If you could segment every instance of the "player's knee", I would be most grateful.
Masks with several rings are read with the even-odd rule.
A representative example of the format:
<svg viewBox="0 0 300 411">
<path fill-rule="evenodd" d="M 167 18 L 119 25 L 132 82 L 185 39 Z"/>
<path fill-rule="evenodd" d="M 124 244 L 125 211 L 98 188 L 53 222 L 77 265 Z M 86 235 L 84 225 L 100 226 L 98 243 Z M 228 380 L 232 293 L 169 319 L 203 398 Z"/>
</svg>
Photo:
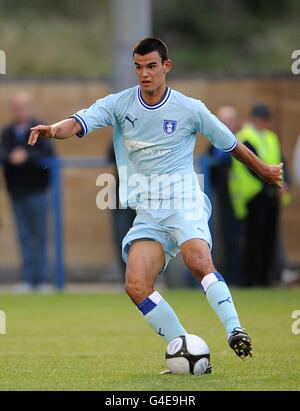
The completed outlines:
<svg viewBox="0 0 300 411">
<path fill-rule="evenodd" d="M 147 286 L 138 281 L 136 281 L 126 280 L 125 287 L 125 291 L 131 299 L 135 304 L 138 304 L 144 300 L 151 292 L 151 290 L 148 290 Z"/>
<path fill-rule="evenodd" d="M 203 256 L 197 253 L 195 253 L 189 252 L 191 253 L 187 253 L 183 256 L 185 264 L 188 268 L 197 279 L 202 280 L 204 276 L 211 272 L 215 271 L 215 269 L 210 257 L 206 256 Z"/>
</svg>

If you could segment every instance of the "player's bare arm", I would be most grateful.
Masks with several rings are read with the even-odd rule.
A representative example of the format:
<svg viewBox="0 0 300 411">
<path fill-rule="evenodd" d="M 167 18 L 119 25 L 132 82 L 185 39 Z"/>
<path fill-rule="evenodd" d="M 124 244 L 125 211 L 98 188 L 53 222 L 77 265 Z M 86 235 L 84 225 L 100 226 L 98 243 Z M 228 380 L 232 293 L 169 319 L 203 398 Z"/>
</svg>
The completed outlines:
<svg viewBox="0 0 300 411">
<path fill-rule="evenodd" d="M 245 164 L 250 168 L 257 174 L 266 182 L 280 188 L 282 187 L 283 169 L 283 162 L 278 165 L 269 165 L 264 162 L 242 143 L 238 142 L 236 148 L 232 151 L 232 155 L 238 160 Z"/>
<path fill-rule="evenodd" d="M 36 143 L 39 136 L 58 139 L 66 139 L 71 137 L 81 132 L 81 127 L 79 123 L 73 118 L 69 118 L 61 121 L 57 123 L 50 125 L 40 125 L 30 128 L 31 132 L 29 137 L 28 144 L 33 146 Z"/>
</svg>

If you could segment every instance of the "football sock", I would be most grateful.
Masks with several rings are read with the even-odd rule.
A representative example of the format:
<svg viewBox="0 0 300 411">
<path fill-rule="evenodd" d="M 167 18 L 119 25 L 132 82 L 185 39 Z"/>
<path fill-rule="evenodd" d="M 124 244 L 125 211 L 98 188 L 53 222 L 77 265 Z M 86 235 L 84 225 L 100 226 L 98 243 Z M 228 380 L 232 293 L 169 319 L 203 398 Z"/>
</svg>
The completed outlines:
<svg viewBox="0 0 300 411">
<path fill-rule="evenodd" d="M 201 284 L 206 295 L 208 301 L 216 313 L 223 324 L 228 336 L 236 327 L 241 328 L 238 316 L 229 289 L 220 273 L 215 272 L 207 275 L 202 279 Z"/>
<path fill-rule="evenodd" d="M 178 320 L 177 316 L 173 310 L 163 297 L 155 290 L 150 296 L 144 299 L 141 303 L 137 304 L 137 308 L 141 311 L 145 319 L 149 325 L 153 328 L 156 333 L 160 335 L 168 342 L 169 342 L 176 337 L 187 334 L 187 333 Z"/>
</svg>

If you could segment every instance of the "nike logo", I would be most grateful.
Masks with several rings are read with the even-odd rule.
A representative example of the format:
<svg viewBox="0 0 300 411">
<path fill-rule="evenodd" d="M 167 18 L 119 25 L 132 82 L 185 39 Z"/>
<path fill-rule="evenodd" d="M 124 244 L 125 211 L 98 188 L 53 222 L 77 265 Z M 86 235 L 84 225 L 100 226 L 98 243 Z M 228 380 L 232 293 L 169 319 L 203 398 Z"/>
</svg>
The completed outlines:
<svg viewBox="0 0 300 411">
<path fill-rule="evenodd" d="M 199 227 L 196 228 L 203 233 L 204 233 L 204 229 L 203 229 Z"/>
<path fill-rule="evenodd" d="M 157 333 L 158 335 L 163 336 L 165 335 L 161 333 L 161 329 L 160 327 Z"/>
<path fill-rule="evenodd" d="M 227 299 L 219 301 L 218 304 L 219 305 L 220 305 L 225 302 L 227 302 L 231 303 L 230 298 L 231 300 L 230 295 Z"/>
<path fill-rule="evenodd" d="M 133 121 L 128 115 L 126 115 L 125 120 L 129 121 L 131 123 L 133 128 L 134 128 L 135 125 L 134 124 L 136 120 L 137 122 L 137 118 L 136 117 Z"/>
</svg>

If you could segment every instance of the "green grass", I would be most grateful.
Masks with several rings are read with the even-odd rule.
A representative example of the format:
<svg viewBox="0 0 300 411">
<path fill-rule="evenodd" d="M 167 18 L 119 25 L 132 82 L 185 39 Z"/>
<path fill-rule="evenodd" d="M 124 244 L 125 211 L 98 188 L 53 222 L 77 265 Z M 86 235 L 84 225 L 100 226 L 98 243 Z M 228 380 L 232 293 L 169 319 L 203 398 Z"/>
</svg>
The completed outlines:
<svg viewBox="0 0 300 411">
<path fill-rule="evenodd" d="M 251 334 L 254 344 L 254 358 L 243 362 L 228 347 L 222 326 L 207 303 L 203 294 L 198 291 L 190 290 L 169 291 L 164 294 L 177 312 L 185 327 L 192 333 L 202 336 L 210 346 L 213 371 L 211 375 L 198 377 L 190 376 L 158 375 L 165 367 L 164 355 L 165 343 L 148 328 L 142 317 L 124 294 L 115 293 L 83 294 L 30 295 L 26 296 L 0 295 L 0 309 L 6 311 L 7 325 L 7 335 L 0 335 L 0 390 L 274 390 L 300 390 L 300 336 L 291 333 L 291 313 L 300 307 L 300 289 L 295 289 L 249 290 L 232 290 L 243 324 Z"/>
</svg>

